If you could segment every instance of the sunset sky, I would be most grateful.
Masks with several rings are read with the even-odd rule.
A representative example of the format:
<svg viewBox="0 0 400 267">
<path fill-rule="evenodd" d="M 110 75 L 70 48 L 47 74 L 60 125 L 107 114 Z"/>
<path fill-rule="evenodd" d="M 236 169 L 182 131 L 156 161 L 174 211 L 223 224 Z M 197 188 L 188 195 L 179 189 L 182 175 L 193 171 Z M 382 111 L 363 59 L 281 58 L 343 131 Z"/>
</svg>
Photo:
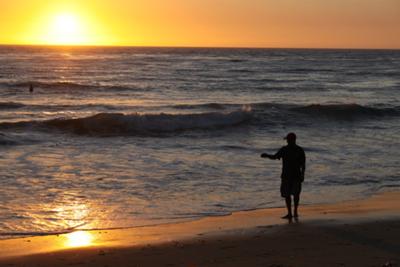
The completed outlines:
<svg viewBox="0 0 400 267">
<path fill-rule="evenodd" d="M 84 45 L 173 46 L 242 47 L 357 48 L 400 48 L 400 0 L 244 0 L 67 0 L 0 0 L 0 44 L 61 44 Z"/>
</svg>

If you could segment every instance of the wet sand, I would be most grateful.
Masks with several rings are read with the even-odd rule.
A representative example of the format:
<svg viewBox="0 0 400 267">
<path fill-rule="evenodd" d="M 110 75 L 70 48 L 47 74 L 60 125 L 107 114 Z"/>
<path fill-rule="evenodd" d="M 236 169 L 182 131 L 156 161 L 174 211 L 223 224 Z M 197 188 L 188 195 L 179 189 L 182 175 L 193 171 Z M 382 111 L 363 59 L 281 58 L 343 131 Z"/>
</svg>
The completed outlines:
<svg viewBox="0 0 400 267">
<path fill-rule="evenodd" d="M 200 220 L 182 223 L 137 228 L 89 232 L 93 240 L 89 246 L 72 248 L 67 235 L 58 235 L 0 241 L 0 266 L 181 266 L 295 266 L 400 266 L 400 192 L 390 192 L 364 200 L 324 205 L 301 207 L 301 216 L 298 220 L 290 222 L 279 218 L 286 211 L 282 208 L 238 212 L 229 216 L 205 218 Z"/>
</svg>

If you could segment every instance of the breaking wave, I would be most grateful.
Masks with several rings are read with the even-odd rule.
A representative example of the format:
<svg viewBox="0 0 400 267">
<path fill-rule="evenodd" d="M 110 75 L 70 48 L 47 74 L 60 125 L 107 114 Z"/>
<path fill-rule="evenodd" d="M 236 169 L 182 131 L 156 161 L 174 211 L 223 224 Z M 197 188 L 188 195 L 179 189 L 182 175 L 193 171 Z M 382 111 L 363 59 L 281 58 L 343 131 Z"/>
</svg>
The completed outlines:
<svg viewBox="0 0 400 267">
<path fill-rule="evenodd" d="M 143 135 L 147 135 L 180 131 L 202 129 L 216 129 L 238 125 L 252 119 L 252 111 L 248 108 L 243 110 L 228 113 L 212 112 L 208 113 L 188 114 L 130 114 L 126 115 L 121 113 L 100 113 L 90 117 L 71 119 L 56 119 L 44 121 L 34 121 L 11 123 L 1 123 L 0 128 L 4 129 L 15 128 L 33 128 L 38 129 L 42 128 L 59 130 L 61 131 L 84 135 Z"/>
<path fill-rule="evenodd" d="M 288 124 L 302 122 L 308 122 L 312 119 L 322 119 L 330 121 L 350 121 L 355 122 L 363 120 L 388 118 L 400 116 L 400 107 L 390 107 L 384 106 L 368 107 L 356 104 L 316 104 L 301 106 L 287 104 L 261 103 L 252 104 L 210 103 L 202 104 L 166 106 L 158 108 L 173 108 L 178 110 L 189 109 L 190 113 L 171 114 L 167 113 L 124 113 L 116 106 L 87 105 L 67 106 L 66 110 L 70 108 L 75 111 L 97 108 L 106 109 L 104 113 L 100 109 L 96 115 L 78 118 L 59 118 L 42 121 L 34 120 L 15 122 L 6 122 L 0 123 L 0 129 L 5 130 L 9 129 L 32 130 L 47 130 L 51 129 L 66 132 L 84 135 L 155 135 L 159 133 L 165 133 L 190 130 L 210 130 L 238 125 L 247 122 L 251 125 L 270 126 L 274 124 Z M 21 107 L 25 105 L 11 102 L 9 103 L 2 103 L 3 107 Z M 34 106 L 38 109 L 50 110 L 50 106 Z M 112 113 L 108 110 L 117 111 Z"/>
</svg>

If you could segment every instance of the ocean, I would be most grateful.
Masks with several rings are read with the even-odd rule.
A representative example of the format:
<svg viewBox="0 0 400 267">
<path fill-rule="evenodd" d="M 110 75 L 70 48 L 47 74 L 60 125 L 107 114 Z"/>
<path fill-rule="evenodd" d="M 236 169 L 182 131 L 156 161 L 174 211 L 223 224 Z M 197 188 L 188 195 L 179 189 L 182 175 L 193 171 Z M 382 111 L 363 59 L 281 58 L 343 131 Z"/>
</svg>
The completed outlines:
<svg viewBox="0 0 400 267">
<path fill-rule="evenodd" d="M 294 131 L 307 156 L 307 167 L 301 201 L 303 205 L 359 199 L 383 192 L 400 189 L 400 50 L 224 49 L 191 48 L 59 47 L 0 46 L 0 239 L 68 232 L 77 229 L 105 229 L 131 227 L 197 219 L 207 216 L 219 216 L 238 211 L 285 206 L 279 193 L 281 162 L 259 158 L 262 152 L 274 153 L 285 144 L 284 135 Z M 32 83 L 33 92 L 28 91 Z"/>
</svg>

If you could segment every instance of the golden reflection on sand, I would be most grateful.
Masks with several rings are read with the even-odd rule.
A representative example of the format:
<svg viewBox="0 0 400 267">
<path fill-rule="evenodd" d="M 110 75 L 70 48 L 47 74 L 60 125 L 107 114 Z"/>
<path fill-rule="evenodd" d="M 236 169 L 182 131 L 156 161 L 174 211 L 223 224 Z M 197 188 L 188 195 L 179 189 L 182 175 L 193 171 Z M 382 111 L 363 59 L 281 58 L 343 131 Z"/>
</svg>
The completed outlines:
<svg viewBox="0 0 400 267">
<path fill-rule="evenodd" d="M 67 248 L 81 247 L 85 247 L 89 246 L 93 244 L 93 239 L 94 239 L 93 235 L 89 232 L 83 231 L 76 231 L 78 232 L 73 232 L 66 235 L 66 241 L 64 245 Z"/>
</svg>

